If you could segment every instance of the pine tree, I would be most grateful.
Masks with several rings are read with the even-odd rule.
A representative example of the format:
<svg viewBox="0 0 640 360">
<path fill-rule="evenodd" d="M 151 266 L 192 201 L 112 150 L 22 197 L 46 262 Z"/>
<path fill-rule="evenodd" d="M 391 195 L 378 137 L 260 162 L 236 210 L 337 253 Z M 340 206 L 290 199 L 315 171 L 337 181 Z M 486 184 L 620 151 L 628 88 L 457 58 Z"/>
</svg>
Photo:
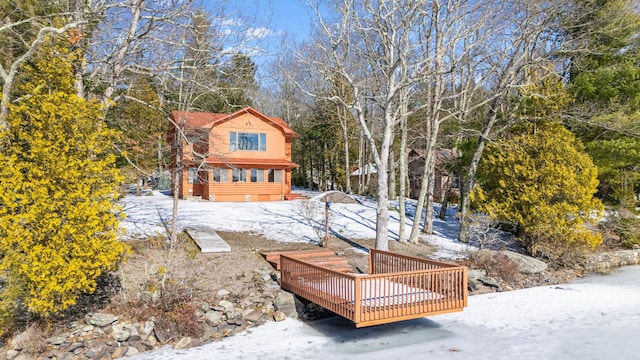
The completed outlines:
<svg viewBox="0 0 640 360">
<path fill-rule="evenodd" d="M 6 285 L 0 290 L 2 300 L 0 314 L 6 321 L 18 309 L 25 307 L 33 314 L 45 316 L 60 312 L 76 302 L 80 295 L 94 291 L 96 287 L 96 280 L 104 271 L 116 267 L 127 247 L 117 239 L 119 232 L 119 214 L 116 202 L 121 177 L 114 166 L 115 157 L 110 151 L 114 133 L 102 125 L 100 104 L 77 97 L 74 87 L 73 64 L 80 54 L 70 50 L 69 42 L 49 40 L 35 58 L 21 69 L 29 80 L 19 85 L 19 91 L 25 95 L 10 105 L 7 130 L 0 134 L 0 199 L 0 274 Z"/>
<path fill-rule="evenodd" d="M 602 209 L 600 202 L 593 197 L 598 184 L 597 169 L 581 144 L 572 133 L 559 124 L 548 121 L 540 121 L 536 125 L 530 124 L 522 127 L 509 138 L 495 142 L 488 146 L 485 158 L 481 162 L 478 186 L 473 194 L 473 200 L 479 210 L 489 214 L 494 218 L 518 223 L 521 231 L 520 238 L 532 253 L 542 253 L 553 258 L 556 251 L 562 252 L 568 247 L 594 248 L 602 242 L 600 234 L 591 232 L 585 225 L 592 220 L 593 211 Z"/>
<path fill-rule="evenodd" d="M 575 121 L 569 122 L 573 130 L 583 141 L 599 170 L 599 195 L 607 204 L 617 206 L 627 202 L 627 208 L 635 209 L 636 205 L 633 200 L 636 188 L 640 186 L 640 169 L 637 164 L 640 129 L 640 47 L 640 14 L 635 0 L 601 0 L 595 1 L 575 0 L 573 5 L 562 23 L 570 45 L 569 90 L 576 100 L 569 113 Z"/>
<path fill-rule="evenodd" d="M 152 81 L 148 78 L 140 76 L 133 81 L 115 106 L 110 109 L 107 122 L 109 127 L 118 131 L 121 135 L 117 145 L 121 157 L 117 160 L 119 167 L 129 170 L 127 174 L 131 176 L 133 181 L 141 176 L 148 176 L 163 166 L 167 151 L 162 147 L 166 141 L 165 137 L 167 126 L 167 121 L 160 110 L 162 106 L 160 96 L 154 88 Z"/>
</svg>

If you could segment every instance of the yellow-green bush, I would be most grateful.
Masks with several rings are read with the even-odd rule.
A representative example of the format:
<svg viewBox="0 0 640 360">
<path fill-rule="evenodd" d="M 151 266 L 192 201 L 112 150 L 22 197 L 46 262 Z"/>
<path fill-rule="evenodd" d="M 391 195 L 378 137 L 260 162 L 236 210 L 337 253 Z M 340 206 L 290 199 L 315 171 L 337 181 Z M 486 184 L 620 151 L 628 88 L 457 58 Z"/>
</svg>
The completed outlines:
<svg viewBox="0 0 640 360">
<path fill-rule="evenodd" d="M 74 87 L 73 62 L 78 58 L 76 53 L 50 40 L 35 58 L 21 69 L 21 75 L 29 80 L 19 83 L 15 90 L 23 95 L 9 107 L 8 128 L 0 134 L 3 150 L 0 155 L 0 269 L 5 285 L 0 291 L 0 296 L 5 300 L 1 309 L 3 318 L 9 318 L 13 309 L 23 306 L 36 315 L 47 316 L 59 312 L 72 305 L 81 294 L 94 291 L 97 277 L 104 271 L 115 267 L 125 250 L 125 245 L 118 240 L 119 211 L 116 205 L 120 176 L 114 165 L 114 156 L 109 151 L 114 136 L 100 121 L 102 112 L 100 104 L 77 97 Z"/>
<path fill-rule="evenodd" d="M 488 147 L 480 168 L 478 186 L 473 195 L 474 202 L 479 210 L 499 219 L 517 222 L 524 233 L 521 239 L 531 252 L 535 253 L 543 248 L 548 249 L 549 244 L 562 247 L 583 247 L 592 249 L 601 244 L 602 236 L 588 229 L 587 223 L 594 221 L 593 215 L 602 210 L 602 204 L 593 197 L 598 187 L 597 170 L 590 158 L 583 150 L 583 146 L 572 133 L 559 124 L 543 121 L 535 126 L 524 126 L 510 138 L 494 142 Z"/>
</svg>

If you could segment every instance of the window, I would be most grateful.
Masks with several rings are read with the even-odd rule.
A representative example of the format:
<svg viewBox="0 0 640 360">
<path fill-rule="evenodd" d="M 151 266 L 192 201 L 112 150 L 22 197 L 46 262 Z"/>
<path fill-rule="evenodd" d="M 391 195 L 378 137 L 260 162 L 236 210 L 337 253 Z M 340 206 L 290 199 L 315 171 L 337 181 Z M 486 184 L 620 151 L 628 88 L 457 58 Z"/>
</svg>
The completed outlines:
<svg viewBox="0 0 640 360">
<path fill-rule="evenodd" d="M 235 168 L 233 169 L 232 170 L 232 181 L 235 182 L 246 182 L 246 169 L 242 168 Z"/>
<path fill-rule="evenodd" d="M 248 133 L 230 132 L 230 148 L 233 152 L 235 150 L 252 151 L 266 151 L 266 133 Z"/>
<path fill-rule="evenodd" d="M 268 169 L 268 182 L 273 182 L 280 183 L 281 181 L 281 170 L 279 169 Z"/>
<path fill-rule="evenodd" d="M 264 182 L 264 170 L 262 169 L 251 169 L 250 172 L 250 181 L 253 182 Z"/>
<path fill-rule="evenodd" d="M 188 183 L 193 184 L 200 184 L 201 182 L 201 180 L 198 173 L 198 169 L 196 168 L 189 168 L 188 171 Z"/>
<path fill-rule="evenodd" d="M 451 188 L 459 188 L 460 186 L 460 180 L 459 176 L 455 175 L 453 175 L 452 184 Z"/>
<path fill-rule="evenodd" d="M 214 179 L 213 177 L 214 182 L 227 182 L 229 181 L 228 176 L 228 169 L 224 168 L 214 168 L 214 175 L 213 173 Z"/>
</svg>

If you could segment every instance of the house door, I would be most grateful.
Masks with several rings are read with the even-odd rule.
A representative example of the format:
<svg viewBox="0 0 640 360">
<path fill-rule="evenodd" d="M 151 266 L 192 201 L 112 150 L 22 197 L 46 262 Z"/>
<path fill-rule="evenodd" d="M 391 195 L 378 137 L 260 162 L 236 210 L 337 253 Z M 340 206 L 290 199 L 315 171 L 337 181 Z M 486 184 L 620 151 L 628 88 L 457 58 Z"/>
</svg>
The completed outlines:
<svg viewBox="0 0 640 360">
<path fill-rule="evenodd" d="M 207 171 L 203 170 L 199 171 L 198 170 L 198 175 L 193 185 L 193 191 L 192 195 L 195 196 L 202 196 L 203 194 L 203 190 L 205 186 L 208 186 L 207 175 Z"/>
</svg>

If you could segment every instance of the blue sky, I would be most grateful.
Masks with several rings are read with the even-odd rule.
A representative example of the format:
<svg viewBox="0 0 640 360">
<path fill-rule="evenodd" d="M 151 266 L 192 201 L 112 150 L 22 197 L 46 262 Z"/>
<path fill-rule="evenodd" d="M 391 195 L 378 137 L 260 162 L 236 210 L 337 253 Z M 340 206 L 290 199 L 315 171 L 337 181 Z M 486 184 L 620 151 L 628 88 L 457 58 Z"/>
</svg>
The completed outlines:
<svg viewBox="0 0 640 360">
<path fill-rule="evenodd" d="M 254 0 L 257 5 L 256 9 L 259 13 L 270 12 L 273 14 L 271 21 L 270 26 L 274 31 L 281 31 L 293 37 L 297 42 L 307 38 L 309 34 L 310 24 L 310 13 L 306 5 L 300 0 Z"/>
<path fill-rule="evenodd" d="M 311 23 L 311 12 L 303 0 L 227 0 L 227 14 L 244 14 L 242 22 L 247 26 L 246 30 L 256 35 L 249 35 L 249 38 L 254 37 L 255 41 L 250 41 L 244 44 L 242 52 L 249 55 L 258 66 L 258 75 L 267 68 L 268 63 L 279 57 L 286 48 L 281 46 L 284 38 L 287 46 L 292 46 L 309 38 Z M 247 24 L 246 21 L 254 21 L 254 24 Z"/>
<path fill-rule="evenodd" d="M 256 18 L 256 27 L 261 27 L 266 26 L 275 34 L 274 38 L 286 34 L 287 38 L 291 38 L 296 41 L 300 41 L 308 38 L 311 21 L 310 17 L 311 15 L 304 0 L 229 0 L 228 4 L 232 11 L 239 11 L 245 14 L 247 18 Z"/>
</svg>

